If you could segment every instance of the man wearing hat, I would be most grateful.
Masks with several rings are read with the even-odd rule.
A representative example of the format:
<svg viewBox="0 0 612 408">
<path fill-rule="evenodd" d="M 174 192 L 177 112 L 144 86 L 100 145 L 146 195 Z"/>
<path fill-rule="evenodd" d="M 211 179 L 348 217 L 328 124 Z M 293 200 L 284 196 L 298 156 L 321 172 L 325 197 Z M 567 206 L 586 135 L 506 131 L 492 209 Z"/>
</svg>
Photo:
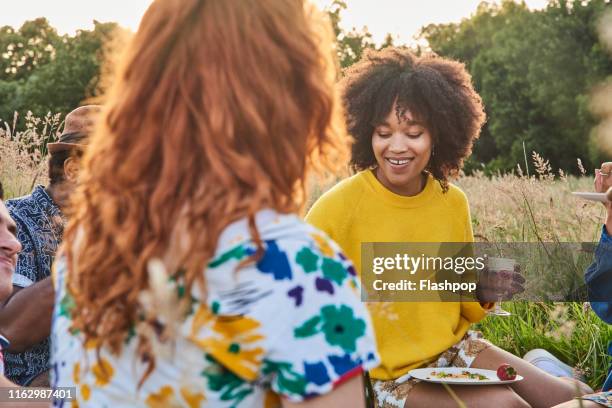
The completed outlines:
<svg viewBox="0 0 612 408">
<path fill-rule="evenodd" d="M 17 236 L 23 248 L 18 258 L 13 278 L 13 295 L 0 308 L 0 333 L 11 343 L 5 355 L 5 374 L 11 381 L 24 386 L 48 386 L 49 354 L 49 339 L 53 302 L 53 288 L 50 276 L 52 263 L 61 240 L 66 219 L 64 213 L 70 197 L 76 186 L 79 164 L 96 116 L 100 109 L 98 106 L 83 106 L 69 113 L 66 117 L 63 131 L 58 141 L 47 145 L 50 157 L 48 163 L 49 186 L 36 186 L 30 195 L 7 201 L 6 205 L 17 226 Z"/>
</svg>

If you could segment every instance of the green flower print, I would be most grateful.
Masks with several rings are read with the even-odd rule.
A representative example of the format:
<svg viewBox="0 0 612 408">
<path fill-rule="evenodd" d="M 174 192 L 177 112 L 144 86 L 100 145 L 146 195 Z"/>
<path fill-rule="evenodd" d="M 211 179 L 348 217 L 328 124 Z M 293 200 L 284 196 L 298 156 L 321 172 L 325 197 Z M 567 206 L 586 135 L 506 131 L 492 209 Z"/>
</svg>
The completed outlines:
<svg viewBox="0 0 612 408">
<path fill-rule="evenodd" d="M 330 258 L 324 258 L 321 269 L 322 269 L 324 277 L 330 280 L 335 282 L 336 284 L 341 285 L 348 274 L 346 269 L 341 263 L 334 260 Z"/>
<path fill-rule="evenodd" d="M 133 324 L 129 327 L 127 335 L 124 341 L 124 342 L 126 345 L 130 343 L 131 340 L 135 338 L 136 334 L 135 325 Z"/>
<path fill-rule="evenodd" d="M 339 346 L 347 352 L 354 352 L 356 349 L 356 341 L 365 334 L 365 330 L 366 326 L 363 320 L 355 317 L 352 309 L 347 306 L 343 305 L 338 308 L 334 306 L 326 306 L 321 309 L 321 313 L 323 320 L 323 330 L 326 339 L 330 344 Z"/>
<path fill-rule="evenodd" d="M 279 392 L 283 394 L 290 394 L 305 395 L 307 382 L 304 376 L 301 375 L 292 370 L 292 364 L 285 362 L 277 362 L 268 360 L 264 360 L 262 370 L 262 372 L 265 376 L 275 372 L 277 379 L 277 384 L 279 388 Z"/>
<path fill-rule="evenodd" d="M 343 305 L 339 307 L 329 305 L 322 308 L 320 314 L 309 319 L 300 326 L 293 330 L 295 338 L 302 338 L 309 337 L 321 332 L 323 333 L 327 342 L 331 345 L 335 345 L 340 347 L 346 352 L 354 352 L 356 349 L 356 343 L 358 339 L 364 335 L 366 326 L 364 320 L 354 316 L 353 311 L 350 307 Z"/>
<path fill-rule="evenodd" d="M 62 316 L 71 319 L 71 313 L 75 306 L 74 298 L 68 293 L 65 293 L 59 303 L 58 312 L 59 316 Z M 80 330 L 73 327 L 72 326 L 69 330 L 72 335 L 78 335 L 80 332 Z"/>
<path fill-rule="evenodd" d="M 320 328 L 321 318 L 319 314 L 306 321 L 301 326 L 294 329 L 294 336 L 297 338 L 302 338 L 309 337 L 320 332 Z"/>
<path fill-rule="evenodd" d="M 319 256 L 313 252 L 310 248 L 305 247 L 300 250 L 296 256 L 296 263 L 302 266 L 305 272 L 308 273 L 313 272 L 317 270 L 317 265 L 319 258 Z"/>
<path fill-rule="evenodd" d="M 248 253 L 244 245 L 239 245 L 224 253 L 209 263 L 209 268 L 215 268 L 233 259 L 237 260 L 241 260 L 248 255 Z"/>
<path fill-rule="evenodd" d="M 223 401 L 231 401 L 231 407 L 235 407 L 239 405 L 245 397 L 253 392 L 253 388 L 245 381 L 221 365 L 211 356 L 207 354 L 205 357 L 211 364 L 200 374 L 207 379 L 209 388 L 213 391 L 220 392 L 220 399 Z"/>
<path fill-rule="evenodd" d="M 70 318 L 72 309 L 75 307 L 75 303 L 73 297 L 69 294 L 66 293 L 64 297 L 62 299 L 59 304 L 59 314 L 60 316 L 64 316 Z"/>
<path fill-rule="evenodd" d="M 213 301 L 211 305 L 211 309 L 213 314 L 218 315 L 220 310 L 220 303 L 217 301 Z"/>
</svg>

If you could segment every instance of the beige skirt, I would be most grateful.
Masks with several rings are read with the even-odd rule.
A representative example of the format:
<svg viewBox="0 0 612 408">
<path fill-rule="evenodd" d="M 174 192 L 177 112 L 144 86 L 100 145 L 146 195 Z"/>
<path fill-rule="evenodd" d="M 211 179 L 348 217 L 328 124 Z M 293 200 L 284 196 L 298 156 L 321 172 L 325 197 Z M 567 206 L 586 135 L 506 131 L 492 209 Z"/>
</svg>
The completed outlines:
<svg viewBox="0 0 612 408">
<path fill-rule="evenodd" d="M 439 368 L 448 367 L 470 367 L 477 355 L 492 345 L 488 341 L 483 338 L 482 333 L 475 331 L 468 331 L 460 341 L 441 354 L 437 360 L 427 366 Z M 379 408 L 404 408 L 405 402 L 409 393 L 412 389 L 420 380 L 413 378 L 409 375 L 405 375 L 395 380 L 372 380 L 372 386 L 374 393 L 375 406 Z"/>
</svg>

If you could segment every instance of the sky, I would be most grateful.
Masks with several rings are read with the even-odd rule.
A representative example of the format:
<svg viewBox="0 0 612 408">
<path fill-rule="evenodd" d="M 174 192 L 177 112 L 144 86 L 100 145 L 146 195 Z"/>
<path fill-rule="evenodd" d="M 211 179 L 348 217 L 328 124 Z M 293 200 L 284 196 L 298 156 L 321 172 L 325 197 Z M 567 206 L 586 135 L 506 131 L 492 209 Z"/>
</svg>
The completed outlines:
<svg viewBox="0 0 612 408">
<path fill-rule="evenodd" d="M 387 33 L 391 33 L 400 43 L 410 44 L 421 27 L 431 23 L 440 23 L 457 22 L 475 12 L 480 0 L 347 0 L 348 8 L 342 15 L 342 26 L 349 31 L 352 27 L 361 28 L 366 26 L 373 35 L 376 42 L 381 42 Z M 135 31 L 143 14 L 152 0 L 0 0 L 0 26 L 7 25 L 18 27 L 24 22 L 44 15 L 61 34 L 67 33 L 72 34 L 78 29 L 92 29 L 94 19 L 103 22 L 114 21 Z M 529 8 L 543 8 L 548 0 L 525 0 Z M 314 0 L 319 6 L 324 7 L 330 4 L 332 0 Z"/>
</svg>

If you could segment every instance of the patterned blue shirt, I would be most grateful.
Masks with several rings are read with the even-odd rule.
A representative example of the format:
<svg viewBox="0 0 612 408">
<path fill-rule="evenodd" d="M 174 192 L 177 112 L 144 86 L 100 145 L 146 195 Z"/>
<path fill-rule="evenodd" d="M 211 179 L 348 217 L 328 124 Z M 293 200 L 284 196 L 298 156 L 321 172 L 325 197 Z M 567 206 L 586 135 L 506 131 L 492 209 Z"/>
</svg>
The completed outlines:
<svg viewBox="0 0 612 408">
<path fill-rule="evenodd" d="M 13 285 L 25 288 L 50 276 L 52 264 L 58 247 L 61 241 L 65 221 L 60 210 L 42 186 L 37 186 L 30 195 L 7 201 L 6 205 L 17 226 L 17 236 L 23 248 L 18 258 L 13 280 Z M 20 385 L 28 385 L 35 377 L 49 369 L 49 338 L 22 353 L 16 354 L 5 352 L 5 375 L 12 381 Z"/>
</svg>

